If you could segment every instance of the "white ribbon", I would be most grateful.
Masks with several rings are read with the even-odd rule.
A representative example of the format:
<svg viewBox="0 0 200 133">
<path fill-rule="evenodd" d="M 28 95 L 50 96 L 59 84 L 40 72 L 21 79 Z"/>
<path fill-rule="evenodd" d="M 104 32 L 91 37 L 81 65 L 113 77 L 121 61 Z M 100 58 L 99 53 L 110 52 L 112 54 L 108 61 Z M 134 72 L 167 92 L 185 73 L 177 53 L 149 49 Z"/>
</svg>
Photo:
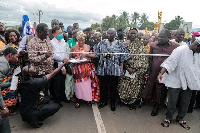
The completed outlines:
<svg viewBox="0 0 200 133">
<path fill-rule="evenodd" d="M 123 53 L 97 53 L 100 54 L 112 54 L 110 55 L 114 54 L 112 55 L 126 54 L 132 55 L 147 56 L 167 56 L 167 57 L 171 55 L 165 54 L 137 54 Z M 52 53 L 69 53 L 82 54 L 80 53 L 84 54 L 82 53 L 89 54 L 95 54 L 95 52 L 65 52 L 55 51 Z M 45 53 L 48 51 L 27 51 L 25 52 L 32 53 Z"/>
</svg>

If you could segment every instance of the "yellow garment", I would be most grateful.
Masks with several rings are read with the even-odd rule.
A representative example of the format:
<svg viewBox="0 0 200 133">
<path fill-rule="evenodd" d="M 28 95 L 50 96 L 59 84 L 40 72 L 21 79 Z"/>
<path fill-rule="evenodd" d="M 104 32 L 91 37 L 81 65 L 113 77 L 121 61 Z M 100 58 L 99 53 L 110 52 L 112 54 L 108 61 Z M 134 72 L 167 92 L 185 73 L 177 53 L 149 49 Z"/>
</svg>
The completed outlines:
<svg viewBox="0 0 200 133">
<path fill-rule="evenodd" d="M 147 51 L 148 54 L 150 51 L 150 44 L 148 43 L 145 47 Z"/>
<path fill-rule="evenodd" d="M 5 43 L 1 41 L 0 42 L 0 50 L 3 50 L 5 46 Z"/>
<path fill-rule="evenodd" d="M 7 44 L 7 47 L 12 47 L 16 49 L 18 49 L 19 43 L 18 46 L 10 42 L 11 43 Z"/>
</svg>

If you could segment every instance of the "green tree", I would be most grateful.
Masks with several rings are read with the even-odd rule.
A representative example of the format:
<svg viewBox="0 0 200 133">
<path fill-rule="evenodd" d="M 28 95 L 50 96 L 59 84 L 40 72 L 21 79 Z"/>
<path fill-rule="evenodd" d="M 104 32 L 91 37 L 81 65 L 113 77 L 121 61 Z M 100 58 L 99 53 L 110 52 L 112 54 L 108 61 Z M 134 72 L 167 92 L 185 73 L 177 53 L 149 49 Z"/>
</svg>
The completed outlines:
<svg viewBox="0 0 200 133">
<path fill-rule="evenodd" d="M 148 29 L 149 30 L 153 30 L 154 28 L 154 23 L 152 22 L 146 21 L 148 22 L 142 23 L 142 25 L 138 28 L 141 30 L 145 30 L 146 26 Z"/>
<path fill-rule="evenodd" d="M 102 28 L 102 30 L 107 30 L 109 28 L 116 28 L 116 23 L 117 23 L 116 19 L 117 21 L 117 16 L 113 14 L 111 17 L 107 16 L 104 18 L 103 18 L 101 26 Z"/>
<path fill-rule="evenodd" d="M 113 14 L 111 17 L 111 27 L 107 27 L 110 28 L 116 28 L 117 18 L 117 16 Z"/>
<path fill-rule="evenodd" d="M 175 19 L 178 23 L 179 21 L 179 25 L 183 19 L 183 18 L 179 16 L 175 16 Z"/>
<path fill-rule="evenodd" d="M 140 14 L 137 12 L 133 12 L 135 13 L 131 14 L 131 26 L 136 27 L 137 27 L 138 22 L 140 18 Z"/>
<path fill-rule="evenodd" d="M 144 23 L 148 22 L 148 17 L 146 13 L 143 13 L 141 16 L 140 21 L 141 25 Z"/>
<path fill-rule="evenodd" d="M 5 26 L 6 29 L 14 29 L 18 30 L 20 26 L 21 27 L 23 25 L 15 25 L 13 26 Z"/>
<path fill-rule="evenodd" d="M 101 24 L 97 23 L 91 25 L 92 30 L 95 30 L 99 27 L 101 27 Z"/>
<path fill-rule="evenodd" d="M 102 28 L 102 30 L 107 30 L 109 26 L 110 28 L 111 24 L 110 25 L 111 18 L 109 16 L 105 16 L 107 17 L 103 18 L 101 26 Z"/>
<path fill-rule="evenodd" d="M 179 16 L 175 16 L 175 19 L 171 20 L 170 22 L 165 24 L 165 28 L 169 30 L 177 30 L 179 27 L 182 20 L 183 22 L 183 18 Z"/>
<path fill-rule="evenodd" d="M 128 13 L 125 11 L 123 11 L 121 15 L 124 19 L 125 23 L 124 25 L 127 27 L 128 25 L 129 27 L 129 13 Z M 120 27 L 119 26 L 119 28 L 120 28 Z M 124 27 L 123 26 L 123 28 L 124 28 Z"/>
<path fill-rule="evenodd" d="M 126 27 L 125 26 L 125 20 L 123 16 L 119 16 L 117 19 L 117 24 L 115 29 L 122 28 Z"/>
</svg>

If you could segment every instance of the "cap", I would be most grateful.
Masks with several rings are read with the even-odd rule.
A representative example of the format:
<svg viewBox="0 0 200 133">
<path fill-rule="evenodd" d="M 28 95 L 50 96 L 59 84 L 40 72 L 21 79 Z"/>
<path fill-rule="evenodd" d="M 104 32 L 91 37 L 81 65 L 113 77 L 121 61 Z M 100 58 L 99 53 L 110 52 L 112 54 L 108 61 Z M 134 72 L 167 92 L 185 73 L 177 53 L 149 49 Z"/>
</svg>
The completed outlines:
<svg viewBox="0 0 200 133">
<path fill-rule="evenodd" d="M 72 26 L 70 24 L 67 28 L 68 31 Z"/>
<path fill-rule="evenodd" d="M 199 32 L 195 32 L 191 35 L 194 36 L 200 36 Z"/>
<path fill-rule="evenodd" d="M 60 27 L 64 27 L 63 23 L 61 21 L 59 24 Z"/>
<path fill-rule="evenodd" d="M 75 33 L 81 30 L 78 29 L 76 29 L 71 32 L 73 33 Z"/>
<path fill-rule="evenodd" d="M 120 28 L 116 30 L 118 31 L 116 32 L 123 31 L 123 28 Z"/>
<path fill-rule="evenodd" d="M 84 28 L 83 32 L 88 31 L 92 31 L 92 28 L 89 27 L 85 29 Z"/>
</svg>

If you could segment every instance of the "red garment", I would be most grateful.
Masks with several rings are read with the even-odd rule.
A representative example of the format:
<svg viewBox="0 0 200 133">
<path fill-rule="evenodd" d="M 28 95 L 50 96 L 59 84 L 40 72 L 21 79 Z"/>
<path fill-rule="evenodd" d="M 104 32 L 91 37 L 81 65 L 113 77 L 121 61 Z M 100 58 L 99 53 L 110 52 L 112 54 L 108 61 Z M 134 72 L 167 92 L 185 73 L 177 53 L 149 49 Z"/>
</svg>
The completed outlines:
<svg viewBox="0 0 200 133">
<path fill-rule="evenodd" d="M 92 95 L 92 100 L 98 102 L 99 102 L 100 98 L 100 91 L 98 79 L 96 75 L 95 74 L 95 67 L 94 63 L 86 62 L 82 63 L 80 63 L 74 64 L 74 78 L 76 83 L 81 83 L 79 82 L 87 81 L 90 77 L 91 81 Z M 75 52 L 87 52 L 89 51 L 85 51 L 85 49 L 87 45 L 83 45 L 85 46 L 82 48 L 77 49 L 79 50 L 75 50 Z M 76 59 L 80 58 L 80 55 L 82 54 L 73 54 L 73 58 L 77 58 Z"/>
<path fill-rule="evenodd" d="M 151 99 L 153 95 L 154 91 L 156 91 L 156 102 L 159 103 L 163 103 L 165 98 L 166 92 L 166 87 L 164 85 L 157 82 L 157 77 L 160 71 L 161 71 L 161 67 L 160 66 L 164 61 L 164 60 L 169 57 L 163 56 L 151 56 L 150 59 L 152 62 L 151 66 L 149 66 L 150 68 L 150 74 L 147 82 L 145 88 L 142 93 L 142 97 L 145 99 Z M 150 54 L 171 54 L 173 50 L 179 46 L 181 46 L 177 43 L 169 41 L 167 44 L 163 45 L 159 45 L 158 42 L 151 43 L 150 46 Z"/>
</svg>

